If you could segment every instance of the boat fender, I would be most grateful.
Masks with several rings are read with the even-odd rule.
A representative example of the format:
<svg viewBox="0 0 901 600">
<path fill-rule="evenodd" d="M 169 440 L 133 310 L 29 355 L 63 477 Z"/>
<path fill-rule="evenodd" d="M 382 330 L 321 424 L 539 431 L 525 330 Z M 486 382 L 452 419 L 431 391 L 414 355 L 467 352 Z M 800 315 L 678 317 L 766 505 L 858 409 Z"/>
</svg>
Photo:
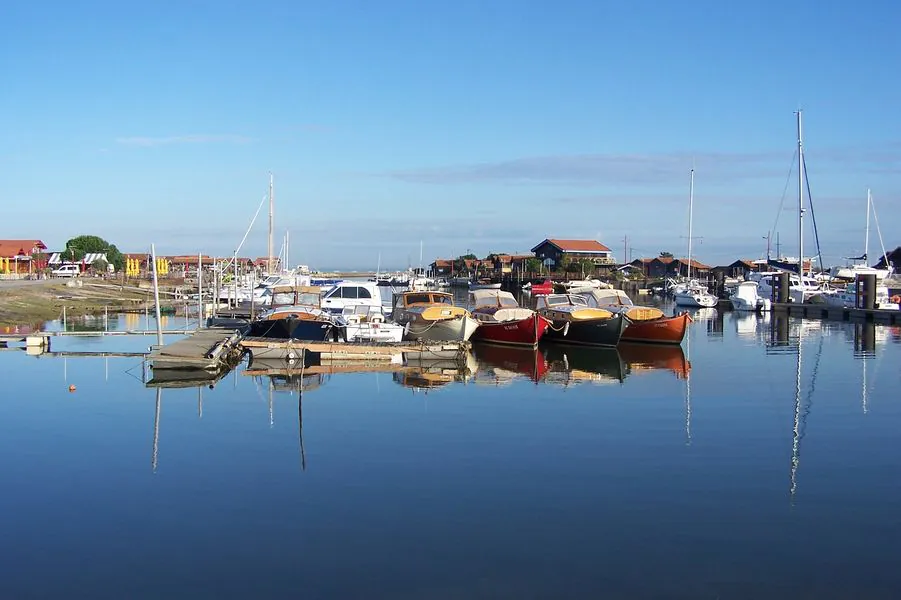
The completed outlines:
<svg viewBox="0 0 901 600">
<path fill-rule="evenodd" d="M 404 330 L 403 333 L 405 336 L 409 334 L 411 324 L 412 323 L 408 321 L 404 326 Z"/>
<path fill-rule="evenodd" d="M 571 322 L 567 321 L 564 326 L 563 331 L 563 336 L 566 337 L 568 333 L 570 325 L 570 323 Z"/>
<path fill-rule="evenodd" d="M 893 295 L 890 299 L 891 303 L 896 304 L 901 304 L 901 295 Z"/>
</svg>

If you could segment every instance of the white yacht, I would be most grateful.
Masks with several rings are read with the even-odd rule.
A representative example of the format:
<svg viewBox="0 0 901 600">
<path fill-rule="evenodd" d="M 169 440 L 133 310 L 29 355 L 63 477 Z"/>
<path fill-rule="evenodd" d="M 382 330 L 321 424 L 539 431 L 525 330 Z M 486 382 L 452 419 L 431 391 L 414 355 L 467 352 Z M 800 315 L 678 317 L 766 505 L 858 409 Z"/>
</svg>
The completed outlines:
<svg viewBox="0 0 901 600">
<path fill-rule="evenodd" d="M 378 283 L 358 281 L 340 281 L 324 294 L 321 303 L 323 309 L 335 314 L 343 314 L 346 308 L 360 306 L 376 308 L 381 311 L 382 301 Z"/>
<path fill-rule="evenodd" d="M 807 276 L 801 277 L 795 273 L 789 273 L 789 298 L 791 302 L 805 302 L 814 296 L 821 295 L 823 291 L 819 281 L 814 277 Z M 772 299 L 776 278 L 783 272 L 777 271 L 771 271 L 767 272 L 753 272 L 748 275 L 749 281 L 757 282 L 758 287 L 758 295 L 763 298 Z"/>
<path fill-rule="evenodd" d="M 686 286 L 673 294 L 674 301 L 676 305 L 685 307 L 706 308 L 716 307 L 719 298 L 708 292 L 706 288 L 696 282 L 689 282 Z"/>
<path fill-rule="evenodd" d="M 771 301 L 769 298 L 760 296 L 758 292 L 759 291 L 758 282 L 752 281 L 745 281 L 738 284 L 731 293 L 729 298 L 732 304 L 734 310 L 744 312 L 752 312 L 767 311 L 771 310 Z"/>
<path fill-rule="evenodd" d="M 821 295 L 824 302 L 829 306 L 845 308 L 853 308 L 857 307 L 857 287 L 856 283 L 849 283 L 843 288 L 829 293 L 825 293 Z M 889 290 L 886 286 L 877 284 L 876 289 L 875 308 L 885 310 L 899 310 L 899 302 L 891 302 L 898 299 L 889 296 Z"/>
</svg>

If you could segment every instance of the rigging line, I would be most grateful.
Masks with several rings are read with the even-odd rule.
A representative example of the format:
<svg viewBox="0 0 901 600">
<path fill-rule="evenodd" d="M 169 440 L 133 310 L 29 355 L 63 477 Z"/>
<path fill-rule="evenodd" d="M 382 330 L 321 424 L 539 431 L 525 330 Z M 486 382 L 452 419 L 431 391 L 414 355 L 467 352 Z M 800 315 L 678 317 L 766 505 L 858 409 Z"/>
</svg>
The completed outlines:
<svg viewBox="0 0 901 600">
<path fill-rule="evenodd" d="M 808 197 L 808 201 L 810 208 L 813 226 L 814 235 L 817 249 L 817 256 L 819 261 L 819 265 L 821 269 L 824 267 L 823 262 L 818 235 L 818 232 L 813 204 L 812 196 L 809 183 L 808 175 L 808 171 L 806 163 L 806 156 L 804 159 L 804 168 L 805 184 L 807 188 Z"/>
<path fill-rule="evenodd" d="M 782 212 L 788 188 L 791 182 L 791 178 L 797 156 L 797 149 L 793 154 L 791 164 L 787 176 L 779 207 L 771 232 L 775 232 L 778 225 L 778 222 Z"/>
<path fill-rule="evenodd" d="M 243 237 L 237 248 L 235 249 L 233 257 L 229 261 L 223 269 L 223 272 L 227 270 L 232 264 L 235 258 L 245 242 L 268 196 L 264 195 Z"/>
<path fill-rule="evenodd" d="M 885 263 L 885 268 L 889 270 L 890 274 L 892 271 L 892 267 L 889 263 L 880 228 L 877 214 L 876 213 L 875 205 L 873 202 L 871 196 L 870 205 L 873 214 L 877 232 L 879 239 L 883 255 L 883 259 Z"/>
</svg>

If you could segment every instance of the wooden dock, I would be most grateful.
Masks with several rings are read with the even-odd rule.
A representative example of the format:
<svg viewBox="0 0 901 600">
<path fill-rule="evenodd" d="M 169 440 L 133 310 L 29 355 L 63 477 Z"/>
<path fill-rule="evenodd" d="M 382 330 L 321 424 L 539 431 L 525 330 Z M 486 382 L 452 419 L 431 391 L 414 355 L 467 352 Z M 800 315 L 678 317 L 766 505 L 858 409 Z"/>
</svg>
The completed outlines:
<svg viewBox="0 0 901 600">
<path fill-rule="evenodd" d="M 901 310 L 867 309 L 831 307 L 824 304 L 806 303 L 774 303 L 771 308 L 775 312 L 780 312 L 795 317 L 858 322 L 870 322 L 888 325 L 894 325 L 901 324 Z"/>
<path fill-rule="evenodd" d="M 452 341 L 423 343 L 409 342 L 374 344 L 364 344 L 333 342 L 315 342 L 300 340 L 278 340 L 266 338 L 247 337 L 240 341 L 239 346 L 250 353 L 254 359 L 266 359 L 299 360 L 305 353 L 318 356 L 320 363 L 332 361 L 343 362 L 366 362 L 383 361 L 401 364 L 411 361 L 434 360 L 458 360 L 464 358 L 470 347 L 469 342 Z"/>
<path fill-rule="evenodd" d="M 170 369 L 216 371 L 229 368 L 241 356 L 238 344 L 241 338 L 241 333 L 235 330 L 214 328 L 212 329 L 202 329 L 187 337 L 169 344 L 153 349 L 148 358 L 153 370 Z"/>
</svg>

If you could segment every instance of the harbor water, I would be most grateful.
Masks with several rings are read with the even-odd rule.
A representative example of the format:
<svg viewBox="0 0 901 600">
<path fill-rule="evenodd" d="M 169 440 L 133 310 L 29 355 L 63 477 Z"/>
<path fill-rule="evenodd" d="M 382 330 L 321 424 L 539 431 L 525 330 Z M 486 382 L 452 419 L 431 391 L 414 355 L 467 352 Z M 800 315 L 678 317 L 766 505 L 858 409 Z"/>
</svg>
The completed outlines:
<svg viewBox="0 0 901 600">
<path fill-rule="evenodd" d="M 901 590 L 901 573 L 896 566 L 901 535 L 901 368 L 901 328 L 810 320 L 699 311 L 681 348 L 634 346 L 602 351 L 542 345 L 537 352 L 480 346 L 456 372 L 280 372 L 247 362 L 218 381 L 150 387 L 140 357 L 78 357 L 68 352 L 142 352 L 156 340 L 151 335 L 52 339 L 52 353 L 33 357 L 19 347 L 0 350 L 0 512 L 3 516 L 0 598 L 282 598 L 896 598 Z M 92 327 L 122 330 L 147 328 L 144 315 L 127 315 Z M 167 331 L 186 326 L 179 317 L 165 317 Z"/>
</svg>

